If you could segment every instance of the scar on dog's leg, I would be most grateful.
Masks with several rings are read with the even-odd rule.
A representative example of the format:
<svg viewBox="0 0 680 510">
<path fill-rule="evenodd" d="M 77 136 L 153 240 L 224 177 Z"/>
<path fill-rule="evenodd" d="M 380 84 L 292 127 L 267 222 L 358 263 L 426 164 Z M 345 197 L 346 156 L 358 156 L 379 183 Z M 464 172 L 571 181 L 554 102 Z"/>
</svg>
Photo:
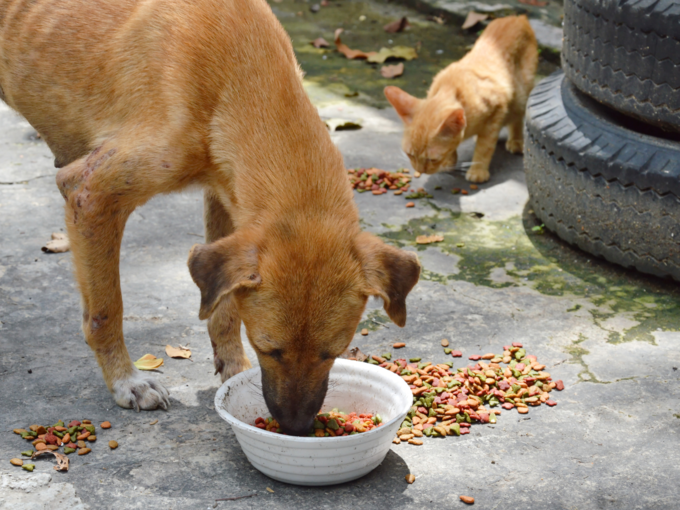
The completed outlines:
<svg viewBox="0 0 680 510">
<path fill-rule="evenodd" d="M 117 404 L 122 407 L 140 409 L 168 408 L 168 391 L 151 377 L 138 371 L 130 359 L 123 339 L 123 306 L 119 275 L 119 256 L 123 232 L 127 219 L 137 204 L 143 202 L 142 197 L 135 196 L 136 188 L 130 186 L 130 167 L 122 164 L 135 157 L 113 148 L 101 148 L 59 170 L 57 177 L 57 183 L 66 201 L 65 217 L 77 279 L 82 296 L 83 312 L 83 330 L 86 341 L 92 350 L 102 370 L 104 379 Z"/>
<path fill-rule="evenodd" d="M 228 298 L 222 300 L 215 309 L 208 321 L 208 329 L 214 354 L 215 374 L 219 373 L 223 381 L 252 366 L 245 353 L 240 335 L 241 321 L 233 301 Z M 206 234 L 206 242 L 211 243 L 232 233 L 234 228 L 229 214 L 217 197 L 212 191 L 206 190 L 204 194 L 204 218 Z"/>
</svg>

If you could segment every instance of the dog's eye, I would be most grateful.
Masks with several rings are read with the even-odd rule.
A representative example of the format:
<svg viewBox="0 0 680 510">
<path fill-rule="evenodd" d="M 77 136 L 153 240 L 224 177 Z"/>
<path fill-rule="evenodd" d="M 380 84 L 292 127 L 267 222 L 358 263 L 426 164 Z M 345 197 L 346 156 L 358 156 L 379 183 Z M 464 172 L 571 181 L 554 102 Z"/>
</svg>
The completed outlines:
<svg viewBox="0 0 680 510">
<path fill-rule="evenodd" d="M 281 362 L 283 355 L 283 351 L 280 349 L 275 349 L 264 354 L 266 354 L 264 355 L 271 357 L 277 361 Z"/>
</svg>

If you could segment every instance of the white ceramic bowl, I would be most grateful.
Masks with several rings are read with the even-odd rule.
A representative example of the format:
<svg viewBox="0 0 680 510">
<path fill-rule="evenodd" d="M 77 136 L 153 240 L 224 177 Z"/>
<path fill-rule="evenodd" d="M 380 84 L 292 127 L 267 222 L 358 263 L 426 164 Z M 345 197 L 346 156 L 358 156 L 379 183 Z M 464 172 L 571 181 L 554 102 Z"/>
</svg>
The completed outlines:
<svg viewBox="0 0 680 510">
<path fill-rule="evenodd" d="M 337 359 L 330 373 L 328 391 L 321 411 L 337 408 L 343 412 L 372 413 L 382 416 L 383 425 L 367 432 L 349 436 L 316 438 L 288 436 L 265 431 L 252 425 L 257 417 L 270 416 L 261 391 L 261 373 L 259 367 L 241 373 L 227 380 L 218 390 L 215 397 L 215 407 L 220 416 L 230 424 L 245 454 L 254 467 L 273 479 L 297 485 L 328 485 L 341 483 L 356 479 L 368 473 L 380 464 L 389 450 L 396 433 L 412 404 L 412 392 L 402 378 L 387 370 L 366 363 Z"/>
</svg>

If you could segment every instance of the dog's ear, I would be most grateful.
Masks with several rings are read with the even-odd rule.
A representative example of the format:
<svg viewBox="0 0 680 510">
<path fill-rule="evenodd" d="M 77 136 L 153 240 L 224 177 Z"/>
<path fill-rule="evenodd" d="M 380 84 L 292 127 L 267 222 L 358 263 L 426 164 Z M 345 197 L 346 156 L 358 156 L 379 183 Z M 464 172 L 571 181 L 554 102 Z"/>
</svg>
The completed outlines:
<svg viewBox="0 0 680 510">
<path fill-rule="evenodd" d="M 191 248 L 188 261 L 189 270 L 192 278 L 201 291 L 201 302 L 199 316 L 201 320 L 209 318 L 215 308 L 222 298 L 226 297 L 239 288 L 253 288 L 261 283 L 261 278 L 257 271 L 257 249 L 238 234 L 233 234 L 208 245 L 195 245 Z"/>
<path fill-rule="evenodd" d="M 372 296 L 380 296 L 384 302 L 384 309 L 394 323 L 401 327 L 405 326 L 407 314 L 405 299 L 417 282 L 419 278 L 421 267 L 416 255 L 385 244 L 372 234 L 363 232 L 358 236 L 356 244 L 362 264 L 367 283 L 366 294 Z"/>
</svg>

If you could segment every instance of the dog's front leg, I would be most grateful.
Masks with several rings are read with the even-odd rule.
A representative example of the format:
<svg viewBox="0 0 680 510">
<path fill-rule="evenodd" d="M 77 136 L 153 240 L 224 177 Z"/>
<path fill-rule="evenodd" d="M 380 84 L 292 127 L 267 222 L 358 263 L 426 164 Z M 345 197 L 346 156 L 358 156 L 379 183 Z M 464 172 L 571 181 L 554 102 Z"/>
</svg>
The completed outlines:
<svg viewBox="0 0 680 510">
<path fill-rule="evenodd" d="M 208 321 L 208 329 L 214 354 L 215 374 L 219 373 L 223 382 L 229 378 L 252 366 L 245 353 L 240 334 L 241 320 L 232 299 L 226 298 L 214 310 Z M 204 195 L 204 218 L 206 234 L 206 242 L 211 243 L 229 235 L 234 230 L 230 215 L 214 192 L 208 189 Z"/>
<path fill-rule="evenodd" d="M 119 275 L 119 255 L 125 222 L 136 206 L 149 197 L 139 197 L 139 186 L 135 186 L 135 174 L 130 164 L 134 157 L 116 148 L 104 145 L 88 156 L 73 162 L 58 172 L 57 183 L 66 201 L 65 217 L 77 279 L 82 297 L 84 335 L 102 370 L 104 379 L 117 404 L 122 407 L 140 409 L 168 408 L 168 391 L 152 378 L 139 372 L 130 360 L 123 338 L 123 306 Z"/>
</svg>

